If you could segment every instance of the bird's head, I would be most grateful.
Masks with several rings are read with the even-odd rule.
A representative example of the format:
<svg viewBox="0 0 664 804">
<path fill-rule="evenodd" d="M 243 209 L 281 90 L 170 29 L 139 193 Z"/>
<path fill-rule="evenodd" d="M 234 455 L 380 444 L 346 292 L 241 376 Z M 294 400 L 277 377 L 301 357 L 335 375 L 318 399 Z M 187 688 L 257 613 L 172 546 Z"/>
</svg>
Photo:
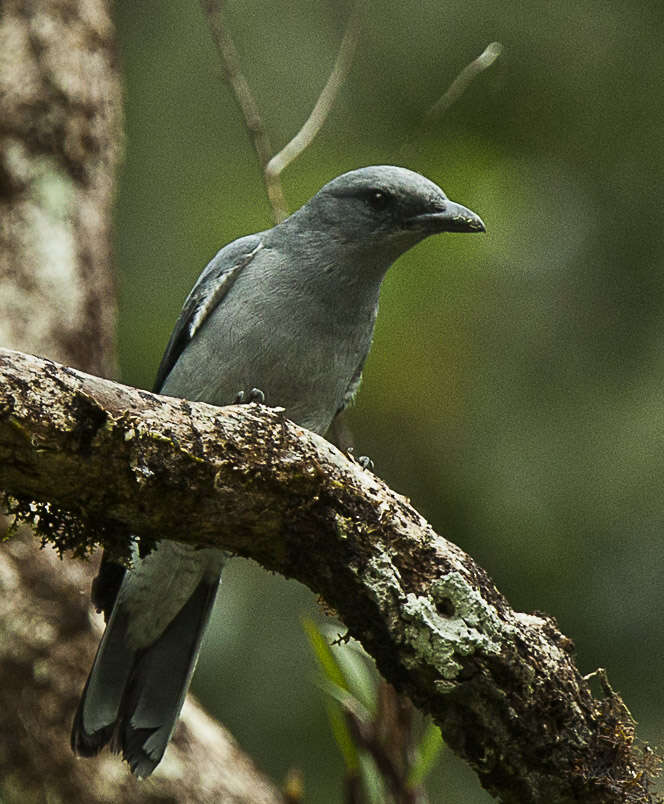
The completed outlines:
<svg viewBox="0 0 664 804">
<path fill-rule="evenodd" d="M 310 231 L 317 230 L 338 243 L 351 247 L 385 250 L 397 256 L 427 236 L 445 232 L 485 232 L 485 227 L 480 217 L 470 210 L 448 199 L 440 187 L 420 174 L 404 168 L 392 166 L 374 166 L 357 169 L 343 174 L 328 183 L 291 218 Z"/>
</svg>

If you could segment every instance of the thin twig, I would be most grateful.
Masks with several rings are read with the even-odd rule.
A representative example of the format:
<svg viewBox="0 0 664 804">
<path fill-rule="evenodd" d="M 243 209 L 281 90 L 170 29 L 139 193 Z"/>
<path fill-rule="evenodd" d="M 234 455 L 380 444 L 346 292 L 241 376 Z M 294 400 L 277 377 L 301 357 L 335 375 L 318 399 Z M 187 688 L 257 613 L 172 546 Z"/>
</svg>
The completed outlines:
<svg viewBox="0 0 664 804">
<path fill-rule="evenodd" d="M 223 67 L 225 77 L 241 112 L 253 143 L 265 181 L 268 198 L 276 220 L 282 219 L 287 208 L 285 198 L 280 184 L 267 181 L 265 170 L 273 152 L 271 144 L 256 101 L 246 78 L 242 72 L 238 52 L 224 22 L 222 10 L 224 0 L 201 0 L 201 6 L 207 17 L 215 44 Z"/>
<path fill-rule="evenodd" d="M 416 136 L 419 136 L 431 128 L 465 92 L 476 77 L 491 66 L 502 53 L 503 47 L 500 42 L 491 42 L 478 57 L 463 68 L 440 98 L 428 110 L 423 117 L 421 125 Z M 414 137 L 405 142 L 401 149 L 402 154 L 412 143 Z"/>
<path fill-rule="evenodd" d="M 225 77 L 229 84 L 251 136 L 263 174 L 263 178 L 275 221 L 280 222 L 288 215 L 288 209 L 280 178 L 281 172 L 310 145 L 328 116 L 341 87 L 349 71 L 357 44 L 361 27 L 361 10 L 365 0 L 357 0 L 349 18 L 334 67 L 309 117 L 300 130 L 278 154 L 272 157 L 272 148 L 256 101 L 240 66 L 239 54 L 223 20 L 223 0 L 200 0 L 203 10 L 207 17 L 223 68 Z"/>
<path fill-rule="evenodd" d="M 503 48 L 500 42 L 491 42 L 479 56 L 463 68 L 440 99 L 428 110 L 424 117 L 424 124 L 427 125 L 439 118 L 462 96 L 476 77 L 493 64 L 502 52 Z"/>
<path fill-rule="evenodd" d="M 268 184 L 279 180 L 279 174 L 309 146 L 323 125 L 349 72 L 361 30 L 363 0 L 357 0 L 350 15 L 333 69 L 310 115 L 297 134 L 268 162 L 265 171 Z"/>
</svg>

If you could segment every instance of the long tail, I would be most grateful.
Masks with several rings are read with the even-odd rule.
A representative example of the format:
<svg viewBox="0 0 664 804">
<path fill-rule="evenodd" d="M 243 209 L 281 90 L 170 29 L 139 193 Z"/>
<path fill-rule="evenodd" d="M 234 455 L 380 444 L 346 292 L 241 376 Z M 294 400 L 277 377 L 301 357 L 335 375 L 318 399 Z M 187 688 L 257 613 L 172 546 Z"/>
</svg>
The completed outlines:
<svg viewBox="0 0 664 804">
<path fill-rule="evenodd" d="M 156 640 L 147 647 L 133 650 L 129 636 L 129 618 L 120 603 L 116 605 L 101 642 L 74 719 L 71 740 L 73 752 L 85 756 L 94 756 L 110 741 L 112 750 L 122 754 L 134 773 L 141 778 L 149 776 L 161 760 L 174 728 L 185 698 L 195 666 L 203 634 L 207 625 L 219 583 L 219 577 L 212 579 L 208 576 L 201 579 L 184 606 Z"/>
</svg>

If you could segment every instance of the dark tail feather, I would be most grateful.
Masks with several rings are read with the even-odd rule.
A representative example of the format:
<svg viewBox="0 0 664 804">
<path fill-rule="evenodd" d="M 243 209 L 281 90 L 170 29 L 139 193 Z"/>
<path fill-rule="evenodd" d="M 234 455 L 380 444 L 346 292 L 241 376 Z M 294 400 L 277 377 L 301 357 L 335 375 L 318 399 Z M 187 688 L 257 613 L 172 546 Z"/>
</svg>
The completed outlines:
<svg viewBox="0 0 664 804">
<path fill-rule="evenodd" d="M 111 740 L 125 688 L 130 676 L 136 653 L 128 648 L 127 631 L 127 617 L 117 608 L 107 626 L 97 651 L 94 662 L 82 694 L 74 719 L 71 736 L 71 747 L 76 754 L 88 757 L 96 755 Z"/>
<path fill-rule="evenodd" d="M 72 749 L 75 754 L 85 757 L 92 757 L 97 755 L 101 750 L 110 740 L 112 736 L 114 728 L 114 723 L 102 728 L 91 734 L 88 734 L 83 725 L 82 702 L 86 695 L 88 688 L 89 678 L 82 693 L 82 698 L 74 718 L 70 740 Z"/>
<path fill-rule="evenodd" d="M 128 670 L 123 663 L 128 653 L 125 640 L 116 656 L 106 652 L 100 661 L 107 639 L 103 639 L 74 721 L 71 743 L 74 751 L 85 756 L 95 755 L 109 740 L 114 751 L 121 752 L 135 774 L 142 778 L 151 774 L 163 756 L 188 690 L 203 636 L 215 598 L 219 581 L 202 579 L 191 597 L 159 638 L 147 648 L 131 653 Z M 90 734 L 85 727 L 91 719 L 85 703 L 92 682 L 97 690 L 100 682 L 110 685 L 107 697 L 98 704 L 98 709 L 111 716 L 110 722 L 101 724 Z M 121 675 L 124 679 L 120 696 L 114 690 Z M 120 640 L 126 635 L 126 624 L 117 630 Z M 113 629 L 118 612 L 106 629 Z M 107 656 L 111 667 L 103 673 Z"/>
<path fill-rule="evenodd" d="M 183 704 L 195 666 L 201 642 L 214 602 L 219 582 L 218 578 L 212 581 L 203 578 L 185 605 L 156 642 L 148 648 L 139 652 L 121 704 L 112 745 L 113 749 L 121 753 L 137 776 L 144 777 L 150 775 L 162 758 Z"/>
</svg>

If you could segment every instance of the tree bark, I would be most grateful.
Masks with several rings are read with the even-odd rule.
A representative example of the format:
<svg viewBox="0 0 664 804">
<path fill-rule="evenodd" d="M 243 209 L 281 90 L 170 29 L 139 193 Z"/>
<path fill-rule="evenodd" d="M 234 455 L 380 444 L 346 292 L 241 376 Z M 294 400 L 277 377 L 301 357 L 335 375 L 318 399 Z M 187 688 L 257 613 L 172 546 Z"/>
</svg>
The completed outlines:
<svg viewBox="0 0 664 804">
<path fill-rule="evenodd" d="M 121 94 L 108 0 L 0 0 L 0 344 L 36 351 L 95 373 L 109 374 L 114 371 L 115 296 L 110 257 L 111 204 L 115 170 L 121 146 Z M 9 543 L 0 546 L 0 800 L 9 804 L 62 801 L 81 802 L 276 802 L 282 799 L 245 757 L 230 736 L 189 700 L 174 741 L 156 777 L 139 785 L 117 758 L 106 754 L 95 760 L 75 760 L 68 745 L 72 716 L 99 638 L 99 619 L 90 616 L 89 589 L 94 570 L 91 563 L 61 561 L 52 547 L 42 551 L 26 527 Z"/>
<path fill-rule="evenodd" d="M 650 802 L 648 784 L 658 762 L 648 747 L 638 745 L 630 713 L 605 680 L 603 697 L 597 700 L 573 663 L 573 646 L 548 615 L 515 613 L 484 571 L 464 552 L 433 530 L 407 501 L 321 438 L 286 420 L 280 411 L 255 405 L 220 408 L 161 397 L 84 374 L 38 358 L 0 350 L 0 486 L 23 498 L 23 516 L 31 516 L 27 502 L 34 497 L 55 504 L 37 508 L 43 531 L 65 547 L 86 547 L 84 535 L 70 540 L 72 514 L 83 522 L 78 534 L 91 534 L 114 550 L 123 549 L 124 533 L 218 546 L 255 559 L 268 568 L 298 579 L 323 596 L 375 660 L 386 679 L 438 722 L 449 745 L 475 768 L 483 785 L 504 802 Z"/>
</svg>

